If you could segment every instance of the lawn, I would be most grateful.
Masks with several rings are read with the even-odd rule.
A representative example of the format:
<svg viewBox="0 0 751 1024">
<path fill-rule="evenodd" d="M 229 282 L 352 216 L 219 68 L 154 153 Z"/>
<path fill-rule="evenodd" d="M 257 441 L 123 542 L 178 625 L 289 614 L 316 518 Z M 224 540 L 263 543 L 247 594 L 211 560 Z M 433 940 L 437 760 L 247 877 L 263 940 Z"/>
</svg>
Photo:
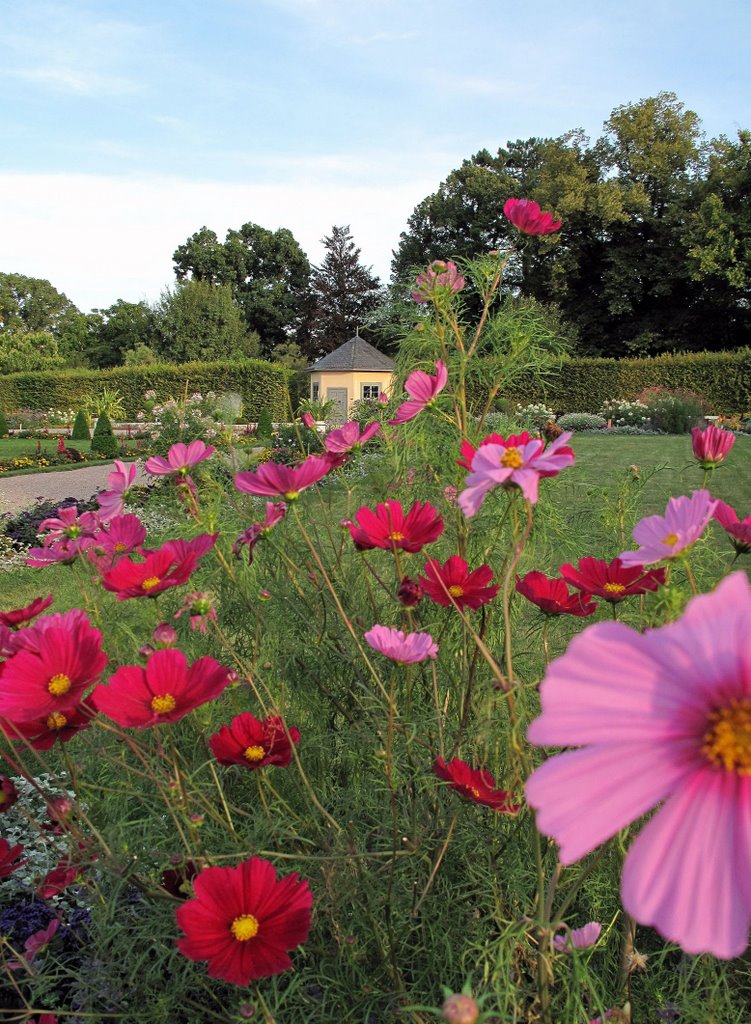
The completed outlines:
<svg viewBox="0 0 751 1024">
<path fill-rule="evenodd" d="M 0 460 L 20 457 L 26 455 L 34 455 L 38 450 L 38 443 L 41 447 L 41 452 L 57 453 L 59 438 L 43 438 L 38 440 L 34 438 L 8 438 L 0 438 Z M 84 453 L 91 452 L 91 441 L 78 441 L 72 442 L 66 437 L 66 445 L 77 449 Z"/>
</svg>

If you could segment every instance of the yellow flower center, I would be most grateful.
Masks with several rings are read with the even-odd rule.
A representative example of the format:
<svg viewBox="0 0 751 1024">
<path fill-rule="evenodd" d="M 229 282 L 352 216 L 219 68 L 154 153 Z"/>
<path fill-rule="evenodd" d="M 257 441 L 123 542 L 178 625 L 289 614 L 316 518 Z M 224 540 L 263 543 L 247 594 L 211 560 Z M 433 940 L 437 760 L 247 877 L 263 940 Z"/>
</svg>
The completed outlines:
<svg viewBox="0 0 751 1024">
<path fill-rule="evenodd" d="M 471 787 L 468 787 L 469 791 L 473 794 L 475 798 L 480 798 L 480 792 L 477 788 L 473 787 L 469 786 Z"/>
<path fill-rule="evenodd" d="M 283 497 L 288 501 L 293 501 L 297 499 L 299 495 L 299 491 L 289 491 L 283 493 Z"/>
<path fill-rule="evenodd" d="M 751 699 L 745 698 L 739 700 L 734 700 L 729 704 L 714 711 L 709 717 L 707 730 L 703 737 L 702 753 L 716 766 L 741 775 L 751 775 Z"/>
<path fill-rule="evenodd" d="M 235 918 L 231 925 L 231 930 L 233 935 L 238 941 L 243 942 L 255 937 L 259 929 L 259 923 L 253 915 L 249 914 L 245 914 Z"/>
<path fill-rule="evenodd" d="M 453 585 L 448 588 L 448 594 L 455 598 L 459 598 L 464 595 L 464 591 L 462 587 L 458 585 Z"/>
<path fill-rule="evenodd" d="M 47 717 L 46 721 L 47 727 L 52 730 L 57 730 L 61 729 L 66 725 L 68 720 L 66 716 L 59 712 L 53 712 Z"/>
<path fill-rule="evenodd" d="M 244 750 L 244 757 L 251 762 L 256 762 L 262 760 L 265 755 L 265 751 L 263 747 L 259 745 L 251 745 Z"/>
<path fill-rule="evenodd" d="M 114 546 L 114 550 L 117 552 L 121 552 L 126 550 L 126 545 L 122 542 L 117 542 Z"/>
<path fill-rule="evenodd" d="M 63 673 L 58 673 L 51 677 L 48 684 L 48 692 L 54 696 L 61 696 L 67 693 L 70 689 L 72 684 L 70 677 Z"/>
<path fill-rule="evenodd" d="M 669 546 L 674 546 L 678 542 L 679 538 L 677 534 L 673 532 L 671 532 L 662 539 L 662 543 Z"/>
<path fill-rule="evenodd" d="M 523 458 L 519 449 L 515 447 L 507 448 L 500 461 L 502 466 L 514 470 L 521 468 L 523 465 Z"/>
<path fill-rule="evenodd" d="M 154 696 L 151 701 L 151 708 L 157 715 L 166 714 L 174 710 L 176 706 L 176 700 L 170 693 Z"/>
<path fill-rule="evenodd" d="M 388 534 L 387 539 L 391 541 L 402 541 L 404 538 L 404 533 L 397 531 Z"/>
<path fill-rule="evenodd" d="M 159 576 L 153 576 L 147 578 L 143 581 L 141 586 L 144 591 L 148 591 L 153 589 L 155 587 L 161 582 Z"/>
<path fill-rule="evenodd" d="M 606 592 L 615 594 L 619 594 L 624 592 L 626 588 L 623 584 L 609 582 L 605 583 L 603 588 Z"/>
</svg>

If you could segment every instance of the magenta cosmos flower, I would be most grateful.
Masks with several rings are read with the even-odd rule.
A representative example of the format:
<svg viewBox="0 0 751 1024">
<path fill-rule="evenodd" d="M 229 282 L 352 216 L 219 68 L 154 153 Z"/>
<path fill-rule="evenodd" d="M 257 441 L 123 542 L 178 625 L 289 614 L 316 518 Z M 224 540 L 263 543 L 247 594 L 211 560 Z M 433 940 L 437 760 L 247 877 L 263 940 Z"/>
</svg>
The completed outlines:
<svg viewBox="0 0 751 1024">
<path fill-rule="evenodd" d="M 548 212 L 542 212 L 538 203 L 527 199 L 509 198 L 504 205 L 503 211 L 508 220 L 520 231 L 526 234 L 537 235 L 544 235 L 554 233 L 562 227 L 562 221 L 554 221 L 552 215 Z"/>
<path fill-rule="evenodd" d="M 255 495 L 282 498 L 287 501 L 295 501 L 299 496 L 300 492 L 316 483 L 330 472 L 332 467 L 329 461 L 321 456 L 311 455 L 294 468 L 270 462 L 260 465 L 256 471 L 241 472 L 236 475 L 234 483 L 238 490 Z"/>
<path fill-rule="evenodd" d="M 464 515 L 468 518 L 474 516 L 482 504 L 488 492 L 498 486 L 506 487 L 515 486 L 521 489 L 523 495 L 532 504 L 537 503 L 539 478 L 556 475 L 562 470 L 574 464 L 575 457 L 571 448 L 566 445 L 571 436 L 571 432 L 562 433 L 547 449 L 539 437 L 516 445 L 491 443 L 481 445 L 471 458 L 471 470 L 465 480 L 466 488 L 459 496 L 458 501 Z"/>
<path fill-rule="evenodd" d="M 66 507 L 58 508 L 56 517 L 49 517 L 42 521 L 39 528 L 39 534 L 45 534 L 42 545 L 47 546 L 63 540 L 80 540 L 93 537 L 99 528 L 99 516 L 93 512 L 84 512 L 79 516 L 77 506 L 71 505 Z"/>
<path fill-rule="evenodd" d="M 448 369 L 440 359 L 435 362 L 436 372 L 435 376 L 420 370 L 413 371 L 407 378 L 405 384 L 405 389 L 411 400 L 402 403 L 399 407 L 395 418 L 388 421 L 390 425 L 398 425 L 414 419 L 424 408 L 428 407 L 445 387 L 448 380 Z"/>
<path fill-rule="evenodd" d="M 201 440 L 194 440 L 190 444 L 176 443 L 170 449 L 166 459 L 161 456 L 153 456 L 146 461 L 145 471 L 152 475 L 169 475 L 178 474 L 186 477 L 188 471 L 212 455 L 216 449 L 212 446 L 208 446 Z"/>
<path fill-rule="evenodd" d="M 251 770 L 271 765 L 282 767 L 288 766 L 292 756 L 292 746 L 299 743 L 300 733 L 297 727 L 287 727 L 280 715 L 270 716 L 261 722 L 248 712 L 234 717 L 229 725 L 224 725 L 208 739 L 213 754 L 222 765 L 240 765 Z"/>
<path fill-rule="evenodd" d="M 363 445 L 371 438 L 381 430 L 380 422 L 371 422 L 361 432 L 359 424 L 355 421 L 348 421 L 340 428 L 332 430 L 324 440 L 324 447 L 327 452 L 336 455 L 346 454 Z"/>
<path fill-rule="evenodd" d="M 483 565 L 470 572 L 467 562 L 459 556 L 453 555 L 443 565 L 432 559 L 428 560 L 423 567 L 425 576 L 419 577 L 419 584 L 432 602 L 447 607 L 456 605 L 460 610 L 466 607 L 476 610 L 496 597 L 499 589 L 499 585 L 490 585 L 493 578 L 493 572 L 489 565 Z"/>
<path fill-rule="evenodd" d="M 642 633 L 616 622 L 596 624 L 574 638 L 566 653 L 551 664 L 541 688 L 542 714 L 529 728 L 528 739 L 536 745 L 582 748 L 553 756 L 534 772 L 526 784 L 527 801 L 537 810 L 537 827 L 559 843 L 561 863 L 573 863 L 659 805 L 659 809 L 629 847 L 622 879 L 622 900 L 627 912 L 692 954 L 709 953 L 721 958 L 738 957 L 747 946 L 751 907 L 748 865 L 751 858 L 751 656 L 747 639 L 751 631 L 751 587 L 744 573 L 733 573 L 711 593 L 693 598 L 679 621 Z"/>
<path fill-rule="evenodd" d="M 189 666 L 185 655 L 177 649 L 162 649 L 153 653 L 144 666 L 124 666 L 117 670 L 108 683 L 97 686 L 90 697 L 95 708 L 123 727 L 145 728 L 161 723 L 177 721 L 201 705 L 217 697 L 230 682 L 227 668 L 206 655 Z"/>
<path fill-rule="evenodd" d="M 655 515 L 644 518 L 632 530 L 633 539 L 640 545 L 639 550 L 622 552 L 619 557 L 624 567 L 648 565 L 666 559 L 671 559 L 682 553 L 701 536 L 714 513 L 717 503 L 706 490 L 695 490 L 690 497 L 682 496 L 669 499 L 664 516 Z"/>
<path fill-rule="evenodd" d="M 52 604 L 54 595 L 50 594 L 45 597 L 37 597 L 28 605 L 23 608 L 4 612 L 0 612 L 0 624 L 9 628 L 16 628 L 24 625 L 31 620 L 35 618 L 43 611 Z"/>
<path fill-rule="evenodd" d="M 283 519 L 286 514 L 287 508 L 286 503 L 282 502 L 275 503 L 268 501 L 266 505 L 265 521 L 252 523 L 235 541 L 232 548 L 232 554 L 239 559 L 244 545 L 248 546 L 248 557 L 249 565 L 253 560 L 254 549 L 259 539 L 268 535 L 275 525 Z"/>
<path fill-rule="evenodd" d="M 629 596 L 642 595 L 649 591 L 655 591 L 665 583 L 666 569 L 658 569 L 644 571 L 640 564 L 625 568 L 618 557 L 609 562 L 592 557 L 584 557 L 579 560 L 577 568 L 569 563 L 562 565 L 559 570 L 561 575 L 566 582 L 588 596 L 596 596 L 613 604 L 618 603 Z"/>
<path fill-rule="evenodd" d="M 138 468 L 136 463 L 127 464 L 115 459 L 115 469 L 108 475 L 108 485 L 109 489 L 98 493 L 96 497 L 100 508 L 100 516 L 104 521 L 123 514 L 125 499 L 136 478 Z"/>
<path fill-rule="evenodd" d="M 356 523 L 348 521 L 347 527 L 358 550 L 370 550 L 376 548 L 387 550 L 400 549 L 410 553 L 416 553 L 424 546 L 435 541 L 444 530 L 443 518 L 429 502 L 415 501 L 405 516 L 400 501 L 389 499 L 384 503 L 379 503 L 374 511 L 363 505 L 355 515 Z"/>
<path fill-rule="evenodd" d="M 449 260 L 435 260 L 428 267 L 426 271 L 419 274 L 416 279 L 415 290 L 411 292 L 412 299 L 419 304 L 423 304 L 442 295 L 449 296 L 463 289 L 465 285 L 465 279 L 459 272 L 454 262 Z"/>
<path fill-rule="evenodd" d="M 740 521 L 732 507 L 722 501 L 718 501 L 713 514 L 714 519 L 721 525 L 728 535 L 738 554 L 747 554 L 751 552 L 751 514 Z"/>
<path fill-rule="evenodd" d="M 364 639 L 375 650 L 394 661 L 405 663 L 414 663 L 423 661 L 428 658 L 435 659 L 438 653 L 438 646 L 429 633 L 415 633 L 407 634 L 397 629 L 375 624 L 370 631 L 364 634 Z"/>
<path fill-rule="evenodd" d="M 694 427 L 691 432 L 692 436 L 692 448 L 694 456 L 704 469 L 713 469 L 723 461 L 735 443 L 735 435 L 729 431 L 717 427 L 713 425 L 709 425 L 703 430 L 698 427 Z"/>
</svg>

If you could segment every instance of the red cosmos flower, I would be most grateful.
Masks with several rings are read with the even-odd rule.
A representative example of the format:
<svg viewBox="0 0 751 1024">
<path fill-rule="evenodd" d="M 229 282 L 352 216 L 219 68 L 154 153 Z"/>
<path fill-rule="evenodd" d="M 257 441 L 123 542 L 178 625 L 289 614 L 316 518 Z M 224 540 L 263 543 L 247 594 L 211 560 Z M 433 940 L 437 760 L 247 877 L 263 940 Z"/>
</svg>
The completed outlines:
<svg viewBox="0 0 751 1024">
<path fill-rule="evenodd" d="M 437 757 L 433 767 L 434 774 L 447 783 L 462 796 L 474 802 L 487 806 L 500 813 L 515 814 L 521 809 L 521 805 L 514 803 L 509 792 L 497 788 L 494 778 L 488 771 L 481 769 L 471 769 L 465 761 L 454 757 L 447 765 L 443 758 Z"/>
<path fill-rule="evenodd" d="M 10 778 L 4 775 L 0 775 L 0 813 L 6 813 L 15 804 L 18 799 L 18 792 L 14 784 Z"/>
<path fill-rule="evenodd" d="M 109 660 L 101 649 L 101 633 L 89 625 L 85 616 L 75 629 L 68 630 L 55 627 L 39 630 L 39 625 L 20 632 L 19 636 L 27 632 L 35 634 L 30 639 L 35 648 L 18 650 L 0 666 L 0 716 L 14 723 L 30 723 L 59 712 L 65 716 L 79 703 L 89 685 L 95 682 Z"/>
<path fill-rule="evenodd" d="M 738 554 L 746 554 L 751 553 L 751 515 L 739 521 L 737 514 L 728 504 L 718 500 L 712 517 L 719 522 L 728 535 Z"/>
<path fill-rule="evenodd" d="M 21 609 L 4 612 L 0 612 L 0 624 L 12 628 L 17 627 L 33 619 L 50 606 L 54 599 L 52 593 L 47 596 L 35 598 L 30 604 Z"/>
<path fill-rule="evenodd" d="M 169 542 L 161 548 L 148 554 L 143 562 L 137 563 L 130 558 L 124 558 L 102 575 L 102 585 L 106 590 L 116 593 L 117 600 L 125 600 L 129 598 L 154 597 L 170 587 L 181 585 L 187 581 L 198 565 L 199 557 L 195 552 L 189 549 L 181 555 L 175 548 L 175 542 Z M 189 542 L 180 542 L 185 546 Z"/>
<path fill-rule="evenodd" d="M 189 858 L 180 864 L 178 859 L 179 866 L 167 869 L 162 873 L 160 884 L 170 895 L 183 900 L 189 896 L 192 890 L 192 882 L 201 869 L 200 864 Z"/>
<path fill-rule="evenodd" d="M 425 575 L 418 578 L 430 601 L 446 607 L 455 605 L 462 609 L 466 607 L 476 610 L 493 599 L 498 594 L 499 586 L 488 586 L 493 577 L 492 569 L 488 565 L 484 565 L 470 572 L 466 560 L 454 554 L 441 566 L 437 561 L 429 559 L 424 566 Z"/>
<path fill-rule="evenodd" d="M 339 455 L 349 453 L 354 449 L 363 445 L 371 438 L 381 430 L 381 424 L 376 421 L 370 423 L 361 432 L 359 423 L 355 421 L 348 421 L 340 428 L 330 431 L 324 440 L 324 447 L 330 454 Z"/>
<path fill-rule="evenodd" d="M 418 581 L 404 575 L 399 585 L 397 592 L 397 598 L 402 605 L 406 607 L 416 607 L 422 600 L 424 596 L 424 590 Z"/>
<path fill-rule="evenodd" d="M 290 467 L 270 462 L 260 465 L 256 471 L 238 473 L 235 478 L 235 487 L 239 490 L 251 494 L 270 497 L 280 497 L 288 501 L 295 501 L 301 491 L 311 486 L 329 473 L 332 467 L 329 461 L 321 456 L 311 455 L 296 467 Z"/>
<path fill-rule="evenodd" d="M 98 684 L 91 696 L 91 701 L 96 709 L 123 727 L 146 728 L 160 723 L 177 721 L 199 706 L 215 698 L 225 689 L 229 681 L 228 670 L 210 657 L 201 657 L 189 667 L 185 655 L 179 650 L 170 648 L 156 651 L 150 656 L 145 666 L 124 666 L 117 670 L 107 684 Z"/>
<path fill-rule="evenodd" d="M 0 718 L 0 729 L 10 739 L 21 742 L 36 750 L 46 750 L 51 748 L 56 741 L 67 742 L 84 729 L 89 727 L 93 717 L 92 713 L 82 706 L 67 709 L 63 712 L 57 710 L 28 722 L 14 722 Z"/>
<path fill-rule="evenodd" d="M 219 763 L 225 765 L 238 764 L 252 770 L 269 765 L 287 767 L 291 760 L 292 745 L 299 743 L 300 733 L 296 727 L 286 728 L 282 718 L 278 716 L 271 716 L 262 721 L 257 720 L 251 713 L 242 713 L 210 737 L 209 744 Z"/>
<path fill-rule="evenodd" d="M 423 546 L 436 540 L 444 530 L 443 518 L 430 503 L 415 501 L 405 518 L 400 501 L 388 499 L 385 503 L 379 504 L 374 511 L 365 506 L 361 507 L 355 515 L 357 526 L 352 522 L 348 527 L 357 550 L 385 549 L 402 549 L 411 553 L 418 552 Z"/>
<path fill-rule="evenodd" d="M 48 899 L 62 892 L 77 879 L 83 870 L 83 865 L 71 865 L 68 860 L 61 860 L 56 867 L 48 872 L 40 883 L 35 894 L 41 899 Z"/>
<path fill-rule="evenodd" d="M 544 235 L 554 233 L 562 227 L 562 221 L 553 221 L 552 215 L 548 212 L 542 212 L 539 204 L 531 200 L 525 199 L 509 198 L 504 205 L 503 210 L 504 214 L 517 229 L 524 233 L 534 235 Z"/>
<path fill-rule="evenodd" d="M 717 427 L 713 425 L 709 425 L 703 430 L 698 427 L 694 427 L 691 432 L 692 436 L 692 449 L 695 457 L 704 469 L 713 469 L 723 461 L 735 443 L 735 435 L 731 432 Z"/>
<path fill-rule="evenodd" d="M 530 571 L 522 578 L 516 576 L 516 590 L 548 615 L 570 614 L 581 618 L 594 614 L 598 604 L 589 602 L 586 596 L 580 593 L 571 594 L 564 579 L 546 577 L 541 571 Z"/>
<path fill-rule="evenodd" d="M 208 960 L 208 975 L 245 987 L 253 980 L 277 974 L 293 966 L 287 953 L 306 940 L 309 932 L 313 898 L 307 882 L 300 881 L 297 872 L 278 879 L 273 864 L 258 857 L 253 857 L 235 867 L 209 867 L 202 871 L 194 880 L 195 898 L 187 901 L 176 910 L 176 920 L 186 937 L 177 940 L 178 949 L 191 960 Z"/>
<path fill-rule="evenodd" d="M 0 879 L 6 878 L 16 870 L 27 863 L 26 860 L 14 863 L 24 850 L 23 845 L 10 846 L 7 840 L 0 838 Z"/>
<path fill-rule="evenodd" d="M 436 372 L 435 377 L 421 370 L 414 371 L 408 375 L 405 384 L 405 390 L 410 396 L 411 400 L 401 404 L 394 419 L 388 421 L 390 425 L 398 425 L 409 421 L 416 417 L 421 411 L 432 403 L 436 397 L 445 387 L 448 380 L 448 371 L 446 366 L 440 359 L 435 362 Z"/>
<path fill-rule="evenodd" d="M 599 597 L 614 604 L 629 596 L 641 595 L 649 591 L 655 591 L 665 583 L 666 569 L 657 569 L 646 571 L 639 565 L 625 567 L 618 557 L 609 562 L 592 557 L 580 558 L 576 569 L 569 563 L 561 566 L 559 571 L 566 582 L 585 594 Z"/>
</svg>

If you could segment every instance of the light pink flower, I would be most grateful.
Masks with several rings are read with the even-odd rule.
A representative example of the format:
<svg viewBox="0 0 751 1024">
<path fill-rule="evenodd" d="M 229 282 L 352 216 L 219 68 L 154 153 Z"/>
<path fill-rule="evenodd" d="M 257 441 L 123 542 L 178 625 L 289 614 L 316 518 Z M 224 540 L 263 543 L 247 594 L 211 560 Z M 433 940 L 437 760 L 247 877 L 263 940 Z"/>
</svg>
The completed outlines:
<svg viewBox="0 0 751 1024">
<path fill-rule="evenodd" d="M 147 460 L 145 466 L 146 472 L 152 475 L 167 475 L 178 474 L 185 476 L 189 470 L 211 456 L 217 450 L 212 446 L 208 446 L 201 440 L 194 440 L 190 444 L 176 443 L 170 449 L 166 459 L 161 456 L 153 456 Z"/>
<path fill-rule="evenodd" d="M 412 299 L 419 304 L 423 304 L 443 294 L 448 296 L 463 289 L 465 285 L 465 279 L 459 272 L 454 262 L 449 260 L 434 260 L 428 267 L 426 271 L 419 274 L 416 279 L 415 290 L 411 292 Z"/>
<path fill-rule="evenodd" d="M 272 497 L 279 496 L 290 502 L 297 499 L 301 491 L 311 486 L 329 473 L 332 467 L 328 460 L 322 456 L 311 455 L 294 468 L 270 462 L 260 465 L 257 470 L 238 473 L 235 478 L 235 486 L 238 490 L 255 495 Z"/>
<path fill-rule="evenodd" d="M 469 518 L 476 514 L 489 491 L 498 486 L 508 487 L 513 485 L 520 488 L 525 498 L 533 504 L 538 501 L 538 486 L 540 477 L 554 476 L 575 462 L 573 450 L 565 444 L 571 436 L 570 432 L 562 433 L 547 449 L 540 438 L 530 439 L 518 445 L 511 445 L 495 443 L 481 444 L 473 456 L 471 462 L 471 471 L 465 479 L 466 488 L 459 496 L 458 501 L 464 515 Z"/>
<path fill-rule="evenodd" d="M 124 510 L 124 502 L 130 487 L 134 484 L 138 468 L 136 463 L 126 464 L 119 460 L 115 460 L 115 469 L 108 475 L 108 482 L 109 490 L 102 491 L 97 494 L 97 500 L 100 507 L 100 517 L 104 520 L 109 520 L 116 516 L 122 515 Z"/>
<path fill-rule="evenodd" d="M 324 449 L 333 454 L 343 454 L 351 452 L 354 448 L 364 445 L 368 440 L 380 431 L 381 427 L 380 422 L 373 422 L 367 425 L 361 433 L 359 424 L 355 421 L 348 421 L 340 428 L 331 431 L 324 440 Z"/>
<path fill-rule="evenodd" d="M 541 688 L 542 714 L 529 726 L 528 739 L 536 745 L 582 748 L 550 757 L 526 782 L 527 802 L 537 810 L 537 827 L 560 845 L 559 861 L 570 865 L 654 809 L 659 808 L 632 843 L 625 859 L 621 890 L 624 908 L 640 923 L 651 926 L 691 954 L 711 953 L 720 958 L 738 957 L 747 946 L 751 912 L 751 709 L 751 585 L 740 571 L 724 579 L 713 592 L 693 598 L 679 621 L 642 633 L 616 622 L 598 623 L 573 639 L 566 653 L 551 664 Z"/>
<path fill-rule="evenodd" d="M 602 930 L 602 925 L 597 922 L 590 922 L 581 927 L 553 937 L 553 947 L 558 952 L 569 952 L 573 949 L 582 949 L 594 946 L 597 942 Z"/>
<path fill-rule="evenodd" d="M 428 658 L 436 659 L 439 647 L 428 633 L 414 633 L 408 634 L 396 629 L 376 624 L 370 631 L 364 634 L 364 638 L 368 644 L 380 653 L 394 661 L 405 663 L 411 663 L 420 662 Z"/>
<path fill-rule="evenodd" d="M 420 370 L 413 371 L 407 378 L 405 385 L 405 390 L 410 396 L 411 400 L 401 404 L 394 419 L 388 421 L 390 425 L 398 425 L 409 421 L 416 417 L 422 410 L 431 404 L 436 397 L 445 387 L 448 380 L 448 369 L 440 359 L 435 362 L 436 370 L 435 376 Z"/>
<path fill-rule="evenodd" d="M 618 556 L 624 566 L 647 565 L 675 557 L 684 551 L 701 536 L 714 513 L 717 503 L 706 490 L 695 490 L 690 497 L 682 496 L 669 499 L 664 516 L 655 515 L 639 520 L 632 532 L 633 540 L 640 545 L 639 550 L 623 552 Z"/>
</svg>

